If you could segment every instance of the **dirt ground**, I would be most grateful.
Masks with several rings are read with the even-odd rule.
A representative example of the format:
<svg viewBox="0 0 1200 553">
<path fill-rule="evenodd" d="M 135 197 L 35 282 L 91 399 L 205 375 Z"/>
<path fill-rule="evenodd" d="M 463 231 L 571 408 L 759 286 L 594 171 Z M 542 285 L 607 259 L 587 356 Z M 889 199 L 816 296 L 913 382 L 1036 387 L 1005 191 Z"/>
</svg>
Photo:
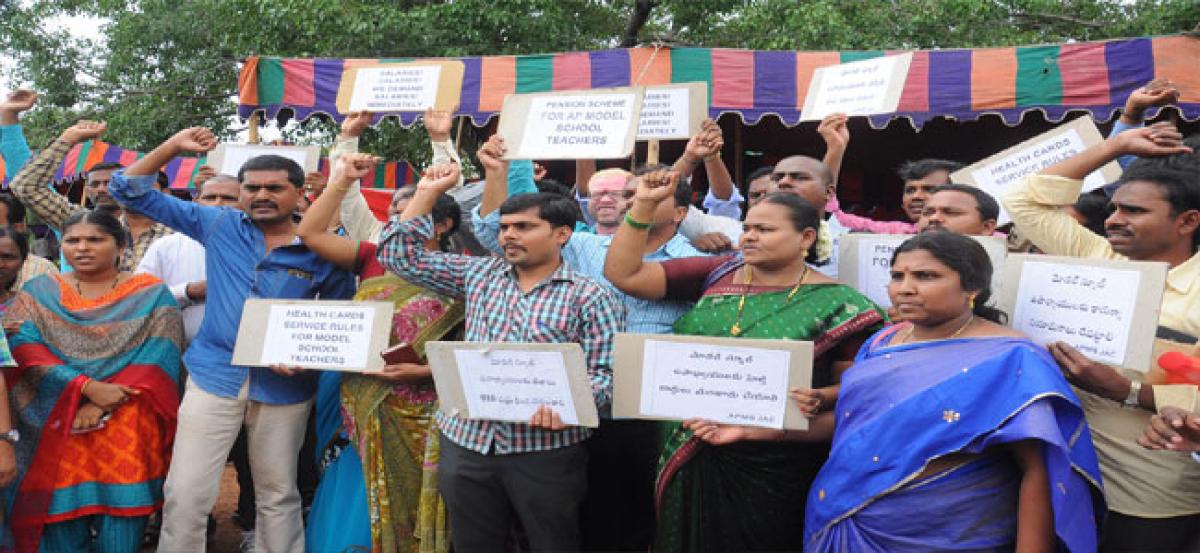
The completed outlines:
<svg viewBox="0 0 1200 553">
<path fill-rule="evenodd" d="M 242 537 L 241 528 L 236 525 L 231 518 L 236 508 L 239 488 L 236 479 L 236 473 L 231 465 L 227 465 L 222 477 L 220 493 L 213 512 L 217 524 L 215 537 L 209 541 L 207 549 L 208 553 L 238 553 Z M 152 552 L 155 548 L 144 548 L 142 552 Z"/>
</svg>

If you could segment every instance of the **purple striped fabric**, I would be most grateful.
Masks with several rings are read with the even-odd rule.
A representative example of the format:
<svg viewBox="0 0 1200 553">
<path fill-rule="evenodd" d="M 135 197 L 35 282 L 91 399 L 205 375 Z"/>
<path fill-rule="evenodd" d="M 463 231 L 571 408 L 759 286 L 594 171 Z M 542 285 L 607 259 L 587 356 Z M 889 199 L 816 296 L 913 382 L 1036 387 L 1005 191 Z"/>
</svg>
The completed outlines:
<svg viewBox="0 0 1200 553">
<path fill-rule="evenodd" d="M 627 50 L 606 50 L 589 53 L 591 64 L 592 87 L 597 88 L 620 87 L 628 86 L 630 77 L 630 59 Z"/>
<path fill-rule="evenodd" d="M 465 68 L 459 111 L 472 117 L 476 124 L 480 125 L 485 124 L 488 114 L 479 113 L 479 102 L 482 74 L 482 62 L 480 57 L 461 58 Z"/>
<path fill-rule="evenodd" d="M 1134 39 L 1126 41 L 1114 41 L 1106 44 L 1105 55 L 1107 63 L 1110 94 L 1110 116 L 1115 115 L 1118 106 L 1122 106 L 1132 92 L 1154 78 L 1154 63 L 1152 42 L 1148 39 Z M 1200 70 L 1200 60 L 1196 60 L 1198 70 Z"/>
<path fill-rule="evenodd" d="M 754 90 L 754 106 L 767 106 L 786 105 L 790 102 L 794 102 L 797 94 L 796 85 L 796 60 L 794 52 L 756 51 L 754 55 L 754 69 L 755 73 Z"/>
</svg>

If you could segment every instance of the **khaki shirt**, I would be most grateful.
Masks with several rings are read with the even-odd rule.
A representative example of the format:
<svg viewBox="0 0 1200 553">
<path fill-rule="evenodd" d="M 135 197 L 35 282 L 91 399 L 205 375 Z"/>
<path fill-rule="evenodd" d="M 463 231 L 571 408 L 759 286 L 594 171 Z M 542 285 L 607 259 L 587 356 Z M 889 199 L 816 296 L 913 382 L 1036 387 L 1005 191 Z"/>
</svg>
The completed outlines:
<svg viewBox="0 0 1200 553">
<path fill-rule="evenodd" d="M 1118 403 L 1077 390 L 1084 406 L 1099 458 L 1106 498 L 1110 509 L 1126 515 L 1149 518 L 1176 517 L 1200 513 L 1200 466 L 1185 453 L 1146 450 L 1136 443 L 1154 414 L 1146 410 L 1125 408 Z M 1034 175 L 1013 186 L 1002 199 L 1005 208 L 1021 233 L 1047 254 L 1091 258 L 1123 260 L 1127 258 L 1115 252 L 1106 239 L 1088 231 L 1060 208 L 1074 203 L 1080 194 L 1082 181 L 1054 176 Z M 1161 307 L 1159 324 L 1200 337 L 1200 252 L 1184 263 L 1169 269 Z M 1160 393 L 1161 386 L 1155 386 L 1155 397 L 1168 401 L 1169 394 Z M 1126 371 L 1126 377 L 1140 378 L 1140 374 Z"/>
</svg>

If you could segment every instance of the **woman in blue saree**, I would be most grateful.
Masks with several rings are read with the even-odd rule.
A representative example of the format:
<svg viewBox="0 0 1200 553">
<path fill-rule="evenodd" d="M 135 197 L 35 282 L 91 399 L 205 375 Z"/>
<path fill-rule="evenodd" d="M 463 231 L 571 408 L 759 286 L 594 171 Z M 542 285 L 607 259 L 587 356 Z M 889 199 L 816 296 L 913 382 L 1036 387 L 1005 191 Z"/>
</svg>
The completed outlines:
<svg viewBox="0 0 1200 553">
<path fill-rule="evenodd" d="M 1090 435 L 1080 404 L 1047 351 L 1001 323 L 1003 314 L 987 306 L 991 268 L 986 252 L 973 239 L 936 230 L 907 240 L 894 254 L 889 294 L 902 322 L 879 332 L 864 345 L 853 366 L 845 372 L 836 409 L 837 423 L 830 456 L 811 488 L 805 520 L 806 551 L 1096 551 L 1098 524 L 1105 511 L 1100 486 L 1100 475 Z"/>
</svg>

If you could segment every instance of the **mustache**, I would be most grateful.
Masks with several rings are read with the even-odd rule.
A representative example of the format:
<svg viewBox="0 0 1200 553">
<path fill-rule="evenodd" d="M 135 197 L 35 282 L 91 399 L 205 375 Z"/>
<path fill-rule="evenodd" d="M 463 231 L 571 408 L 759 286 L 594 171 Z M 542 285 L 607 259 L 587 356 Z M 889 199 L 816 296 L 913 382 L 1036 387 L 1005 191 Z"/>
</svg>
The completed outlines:
<svg viewBox="0 0 1200 553">
<path fill-rule="evenodd" d="M 273 202 L 266 200 L 256 201 L 250 204 L 251 209 L 261 207 L 277 208 L 277 205 Z"/>
</svg>

